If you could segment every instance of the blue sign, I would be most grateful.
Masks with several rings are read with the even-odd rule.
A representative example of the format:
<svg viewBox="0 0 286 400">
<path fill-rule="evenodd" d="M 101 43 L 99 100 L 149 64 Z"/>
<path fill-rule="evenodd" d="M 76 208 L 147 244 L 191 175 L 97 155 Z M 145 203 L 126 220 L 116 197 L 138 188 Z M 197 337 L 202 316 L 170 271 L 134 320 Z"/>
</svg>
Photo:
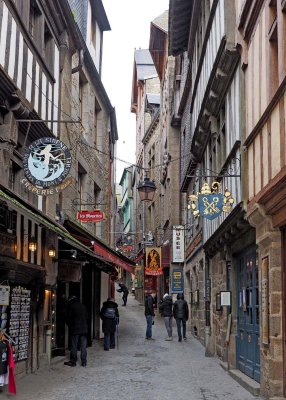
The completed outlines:
<svg viewBox="0 0 286 400">
<path fill-rule="evenodd" d="M 201 216 L 207 219 L 211 220 L 216 218 L 222 213 L 223 205 L 223 195 L 220 193 L 216 194 L 199 194 L 198 197 L 198 208 Z"/>
<path fill-rule="evenodd" d="M 183 270 L 181 269 L 174 269 L 173 271 L 172 269 L 171 286 L 171 292 L 174 293 L 183 293 L 184 291 L 184 287 Z"/>
</svg>

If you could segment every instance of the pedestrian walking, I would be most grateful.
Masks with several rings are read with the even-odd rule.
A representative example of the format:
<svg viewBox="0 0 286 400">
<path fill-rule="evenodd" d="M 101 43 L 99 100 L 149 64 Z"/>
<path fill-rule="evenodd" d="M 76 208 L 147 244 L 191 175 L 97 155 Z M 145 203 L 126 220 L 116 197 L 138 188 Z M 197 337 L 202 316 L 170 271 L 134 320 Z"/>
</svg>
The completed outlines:
<svg viewBox="0 0 286 400">
<path fill-rule="evenodd" d="M 66 324 L 68 325 L 70 338 L 71 351 L 70 352 L 70 361 L 64 363 L 65 365 L 73 367 L 76 366 L 77 360 L 77 356 L 78 342 L 80 345 L 81 361 L 81 365 L 86 368 L 87 362 L 87 344 L 88 322 L 88 315 L 86 307 L 79 300 L 76 296 L 69 297 L 66 312 Z"/>
<path fill-rule="evenodd" d="M 122 292 L 123 294 L 122 298 L 123 302 L 122 306 L 126 306 L 127 302 L 127 298 L 128 298 L 129 291 L 125 284 L 123 283 L 119 283 L 119 287 L 121 288 L 117 289 L 117 292 Z"/>
<path fill-rule="evenodd" d="M 168 335 L 165 340 L 169 341 L 173 340 L 172 334 L 173 314 L 173 304 L 172 297 L 167 293 L 163 295 L 163 299 L 160 303 L 159 306 L 159 310 L 164 318 L 165 326 L 167 331 L 167 335 Z"/>
<path fill-rule="evenodd" d="M 107 298 L 107 301 L 104 302 L 102 307 L 100 311 L 100 316 L 103 322 L 102 328 L 104 335 L 104 351 L 108 351 L 115 348 L 115 334 L 117 326 L 119 323 L 119 318 L 118 305 L 113 298 Z M 118 336 L 117 339 L 118 341 Z"/>
<path fill-rule="evenodd" d="M 184 299 L 184 295 L 182 294 L 177 294 L 177 299 L 174 304 L 173 309 L 173 313 L 174 317 L 176 320 L 178 336 L 178 341 L 182 343 L 182 333 L 181 328 L 183 328 L 183 339 L 187 341 L 186 332 L 186 321 L 188 320 L 189 314 L 188 305 L 186 301 Z"/>
<path fill-rule="evenodd" d="M 154 323 L 154 319 L 155 315 L 154 310 L 154 300 L 156 295 L 157 294 L 153 292 L 149 294 L 148 294 L 145 299 L 145 315 L 147 324 L 146 333 L 146 339 L 149 340 L 153 340 L 152 335 L 152 326 Z"/>
</svg>

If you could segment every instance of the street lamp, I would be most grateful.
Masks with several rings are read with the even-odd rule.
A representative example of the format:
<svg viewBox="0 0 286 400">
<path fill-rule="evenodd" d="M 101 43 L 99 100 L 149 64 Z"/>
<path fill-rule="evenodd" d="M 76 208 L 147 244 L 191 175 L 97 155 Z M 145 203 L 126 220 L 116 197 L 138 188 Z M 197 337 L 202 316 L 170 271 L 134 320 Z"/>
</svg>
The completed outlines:
<svg viewBox="0 0 286 400">
<path fill-rule="evenodd" d="M 149 180 L 149 178 L 147 177 L 145 177 L 143 182 L 139 182 L 137 189 L 139 193 L 140 199 L 142 201 L 151 201 L 153 200 L 156 189 L 156 186 L 154 182 Z"/>
</svg>

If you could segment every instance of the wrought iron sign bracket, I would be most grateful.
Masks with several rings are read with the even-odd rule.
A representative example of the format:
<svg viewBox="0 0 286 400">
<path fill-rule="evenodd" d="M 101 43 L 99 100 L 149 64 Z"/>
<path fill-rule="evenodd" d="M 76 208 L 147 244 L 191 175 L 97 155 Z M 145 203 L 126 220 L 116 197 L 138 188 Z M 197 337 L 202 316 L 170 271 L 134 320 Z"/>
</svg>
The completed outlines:
<svg viewBox="0 0 286 400">
<path fill-rule="evenodd" d="M 241 162 L 240 158 L 232 158 L 230 163 L 226 162 L 224 167 L 223 167 L 219 173 L 216 173 L 215 171 L 207 169 L 205 174 L 198 168 L 192 171 L 191 175 L 186 175 L 187 178 L 215 178 L 216 180 L 220 180 L 224 178 L 241 178 Z"/>
</svg>

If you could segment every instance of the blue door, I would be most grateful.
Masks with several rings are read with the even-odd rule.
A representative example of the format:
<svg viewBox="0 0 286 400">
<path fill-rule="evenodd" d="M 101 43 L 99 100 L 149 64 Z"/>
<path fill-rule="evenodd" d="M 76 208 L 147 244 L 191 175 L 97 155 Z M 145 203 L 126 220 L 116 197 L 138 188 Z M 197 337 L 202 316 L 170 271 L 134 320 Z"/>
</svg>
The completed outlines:
<svg viewBox="0 0 286 400">
<path fill-rule="evenodd" d="M 259 289 L 257 252 L 256 247 L 251 247 L 240 254 L 237 258 L 237 269 L 238 275 L 237 279 L 238 285 L 238 326 L 236 342 L 237 366 L 244 373 L 258 382 L 260 382 L 260 365 L 259 320 Z"/>
</svg>

